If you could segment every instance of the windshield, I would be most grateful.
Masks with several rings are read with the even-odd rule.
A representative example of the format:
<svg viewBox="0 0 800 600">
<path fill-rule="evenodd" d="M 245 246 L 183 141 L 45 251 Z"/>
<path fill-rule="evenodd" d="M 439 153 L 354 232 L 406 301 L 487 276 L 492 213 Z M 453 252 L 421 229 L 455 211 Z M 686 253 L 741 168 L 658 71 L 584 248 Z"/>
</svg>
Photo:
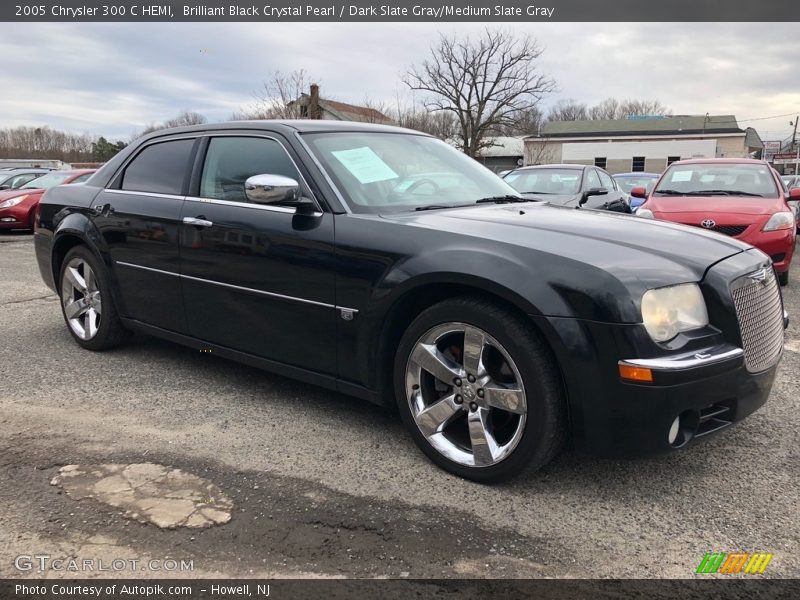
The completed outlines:
<svg viewBox="0 0 800 600">
<path fill-rule="evenodd" d="M 22 187 L 21 189 L 48 189 L 64 182 L 70 175 L 69 173 L 49 173 L 31 181 Z"/>
<path fill-rule="evenodd" d="M 645 187 L 648 194 L 659 178 L 650 176 L 616 176 L 614 177 L 620 189 L 626 193 L 630 193 L 634 187 Z"/>
<path fill-rule="evenodd" d="M 444 207 L 472 204 L 483 198 L 516 194 L 513 189 L 486 168 L 449 145 L 434 138 L 410 134 L 350 132 L 304 134 L 303 138 L 343 195 L 352 211 L 358 213 L 374 213 L 406 211 L 428 206 L 440 206 Z"/>
<path fill-rule="evenodd" d="M 671 166 L 661 180 L 654 191 L 654 196 L 698 196 L 746 196 L 775 198 L 779 195 L 776 183 L 767 165 L 739 163 L 699 163 Z"/>
<path fill-rule="evenodd" d="M 582 169 L 537 168 L 535 169 L 523 169 L 510 173 L 504 179 L 520 193 L 573 195 L 578 193 L 581 185 Z"/>
</svg>

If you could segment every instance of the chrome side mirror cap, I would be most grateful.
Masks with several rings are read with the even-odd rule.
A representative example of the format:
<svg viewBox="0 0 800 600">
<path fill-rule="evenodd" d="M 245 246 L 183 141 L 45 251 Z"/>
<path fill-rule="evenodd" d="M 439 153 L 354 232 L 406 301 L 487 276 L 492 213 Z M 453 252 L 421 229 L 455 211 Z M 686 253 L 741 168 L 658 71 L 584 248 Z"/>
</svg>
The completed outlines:
<svg viewBox="0 0 800 600">
<path fill-rule="evenodd" d="M 299 195 L 299 185 L 297 181 L 291 178 L 279 175 L 269 174 L 262 174 L 249 177 L 245 182 L 245 192 L 247 199 L 251 202 L 261 204 L 292 203 L 297 202 Z"/>
</svg>

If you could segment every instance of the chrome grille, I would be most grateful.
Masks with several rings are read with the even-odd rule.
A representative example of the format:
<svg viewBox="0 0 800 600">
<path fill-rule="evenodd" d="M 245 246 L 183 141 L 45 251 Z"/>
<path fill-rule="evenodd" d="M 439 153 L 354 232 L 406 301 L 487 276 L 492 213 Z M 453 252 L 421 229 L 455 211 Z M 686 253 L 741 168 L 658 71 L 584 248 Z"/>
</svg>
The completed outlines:
<svg viewBox="0 0 800 600">
<path fill-rule="evenodd" d="M 774 365 L 782 352 L 784 337 L 783 307 L 778 284 L 772 268 L 767 267 L 763 269 L 740 278 L 734 281 L 731 288 L 740 328 L 746 369 L 750 372 L 762 371 Z"/>
</svg>

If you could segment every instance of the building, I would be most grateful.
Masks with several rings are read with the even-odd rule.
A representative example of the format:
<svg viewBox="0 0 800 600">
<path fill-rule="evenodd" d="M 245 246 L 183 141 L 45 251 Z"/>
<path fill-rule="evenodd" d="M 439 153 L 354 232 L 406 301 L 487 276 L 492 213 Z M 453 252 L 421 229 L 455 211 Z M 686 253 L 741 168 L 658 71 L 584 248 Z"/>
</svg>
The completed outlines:
<svg viewBox="0 0 800 600">
<path fill-rule="evenodd" d="M 54 159 L 0 159 L 0 169 L 21 168 L 39 168 L 62 169 L 67 169 L 71 168 L 71 165 L 60 160 Z"/>
<path fill-rule="evenodd" d="M 595 165 L 614 173 L 637 171 L 661 172 L 670 164 L 680 159 L 726 157 L 760 157 L 764 144 L 753 128 L 741 129 L 733 115 L 703 115 L 691 116 L 674 116 L 635 117 L 619 120 L 556 121 L 545 124 L 539 133 L 525 138 L 525 164 L 557 163 Z"/>
<path fill-rule="evenodd" d="M 289 103 L 288 107 L 297 107 L 298 118 L 350 121 L 385 124 L 391 124 L 393 120 L 374 108 L 354 105 L 322 98 L 317 84 L 311 84 L 309 94 L 303 94 L 297 99 Z"/>
<path fill-rule="evenodd" d="M 496 173 L 502 171 L 514 169 L 523 165 L 524 149 L 524 141 L 522 137 L 499 136 L 497 137 L 487 138 L 491 145 L 481 150 L 478 160 L 488 168 Z"/>
</svg>

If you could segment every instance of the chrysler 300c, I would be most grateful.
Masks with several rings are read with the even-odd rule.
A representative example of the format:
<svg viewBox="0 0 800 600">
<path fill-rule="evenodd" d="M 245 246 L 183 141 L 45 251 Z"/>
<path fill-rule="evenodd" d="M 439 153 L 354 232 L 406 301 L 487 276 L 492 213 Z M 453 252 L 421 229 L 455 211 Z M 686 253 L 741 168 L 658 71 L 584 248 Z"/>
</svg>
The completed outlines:
<svg viewBox="0 0 800 600">
<path fill-rule="evenodd" d="M 59 295 L 66 327 L 79 346 L 96 352 L 121 344 L 132 331 L 144 332 L 382 404 L 395 405 L 415 442 L 433 462 L 461 477 L 491 482 L 545 465 L 569 439 L 580 452 L 611 456 L 672 452 L 746 417 L 767 400 L 781 353 L 788 319 L 769 257 L 747 244 L 710 232 L 608 212 L 530 202 L 478 163 L 433 137 L 388 126 L 306 120 L 206 125 L 155 132 L 135 142 L 102 167 L 85 185 L 56 187 L 46 193 L 37 215 L 35 245 L 42 277 Z"/>
</svg>

